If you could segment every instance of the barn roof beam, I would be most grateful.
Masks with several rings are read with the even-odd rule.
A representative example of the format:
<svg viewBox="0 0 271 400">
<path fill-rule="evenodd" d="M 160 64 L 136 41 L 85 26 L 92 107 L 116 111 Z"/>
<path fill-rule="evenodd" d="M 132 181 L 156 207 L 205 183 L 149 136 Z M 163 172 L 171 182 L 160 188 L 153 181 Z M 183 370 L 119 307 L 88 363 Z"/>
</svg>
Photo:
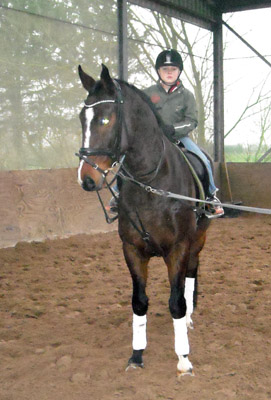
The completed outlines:
<svg viewBox="0 0 271 400">
<path fill-rule="evenodd" d="M 263 0 L 215 0 L 215 2 L 221 13 L 251 10 L 254 9 L 271 7 L 271 1 Z"/>
<path fill-rule="evenodd" d="M 212 1 L 200 0 L 129 0 L 130 3 L 155 11 L 177 18 L 181 19 L 185 21 L 209 30 L 214 30 L 214 25 L 219 17 L 220 13 L 216 6 Z"/>
</svg>

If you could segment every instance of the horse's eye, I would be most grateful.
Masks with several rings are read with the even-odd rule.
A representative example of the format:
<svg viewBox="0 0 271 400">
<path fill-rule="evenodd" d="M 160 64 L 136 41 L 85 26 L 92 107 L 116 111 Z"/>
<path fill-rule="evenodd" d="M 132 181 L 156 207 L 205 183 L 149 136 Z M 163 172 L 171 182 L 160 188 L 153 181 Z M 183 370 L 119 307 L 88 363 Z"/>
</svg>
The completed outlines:
<svg viewBox="0 0 271 400">
<path fill-rule="evenodd" d="M 104 117 L 99 120 L 99 124 L 103 126 L 108 125 L 110 121 L 107 117 Z"/>
</svg>

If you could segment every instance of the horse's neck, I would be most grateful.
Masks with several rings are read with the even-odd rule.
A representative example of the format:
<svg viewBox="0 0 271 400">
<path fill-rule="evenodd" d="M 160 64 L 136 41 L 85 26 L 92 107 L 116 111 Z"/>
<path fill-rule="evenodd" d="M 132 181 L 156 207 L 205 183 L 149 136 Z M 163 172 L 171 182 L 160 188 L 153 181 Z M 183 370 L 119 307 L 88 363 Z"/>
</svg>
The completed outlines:
<svg viewBox="0 0 271 400">
<path fill-rule="evenodd" d="M 136 176 L 143 176 L 156 168 L 163 154 L 163 144 L 162 133 L 155 115 L 148 104 L 141 98 L 139 94 L 131 89 L 127 87 L 123 90 L 127 90 L 125 102 L 127 102 L 127 114 L 128 118 L 126 126 L 127 132 L 128 149 L 126 153 L 126 158 L 125 163 L 128 169 Z"/>
<path fill-rule="evenodd" d="M 149 173 L 157 168 L 163 155 L 164 149 L 163 141 L 159 126 L 149 124 L 147 118 L 145 122 L 143 121 L 137 121 L 136 126 L 132 127 L 129 133 L 130 138 L 129 143 L 129 149 L 126 156 L 126 160 L 129 170 L 134 172 L 135 175 L 140 176 L 144 175 Z"/>
</svg>

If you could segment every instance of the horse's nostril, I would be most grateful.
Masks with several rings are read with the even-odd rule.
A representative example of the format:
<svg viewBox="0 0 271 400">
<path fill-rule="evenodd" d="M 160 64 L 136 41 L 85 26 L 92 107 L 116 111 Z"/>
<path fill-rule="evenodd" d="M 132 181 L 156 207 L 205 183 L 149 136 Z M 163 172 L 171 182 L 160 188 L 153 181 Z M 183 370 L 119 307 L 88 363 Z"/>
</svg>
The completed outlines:
<svg viewBox="0 0 271 400">
<path fill-rule="evenodd" d="M 91 177 L 87 176 L 88 177 L 85 177 L 83 181 L 82 188 L 87 191 L 92 191 L 96 189 L 96 185 L 94 181 Z"/>
</svg>

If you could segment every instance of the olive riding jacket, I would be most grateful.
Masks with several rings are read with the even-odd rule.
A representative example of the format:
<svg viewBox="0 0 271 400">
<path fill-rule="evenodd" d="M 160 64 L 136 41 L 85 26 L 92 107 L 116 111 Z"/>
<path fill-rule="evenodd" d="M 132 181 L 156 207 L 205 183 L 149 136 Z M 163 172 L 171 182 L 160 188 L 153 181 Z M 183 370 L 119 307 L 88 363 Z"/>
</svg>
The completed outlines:
<svg viewBox="0 0 271 400">
<path fill-rule="evenodd" d="M 160 115 L 164 123 L 168 125 L 173 125 L 175 130 L 174 132 L 173 139 L 177 141 L 186 136 L 193 130 L 196 128 L 198 123 L 197 110 L 195 99 L 192 93 L 184 87 L 180 81 L 175 87 L 170 88 L 169 92 L 166 92 L 159 82 L 158 83 L 144 90 L 144 91 L 150 98 L 156 109 Z"/>
</svg>

